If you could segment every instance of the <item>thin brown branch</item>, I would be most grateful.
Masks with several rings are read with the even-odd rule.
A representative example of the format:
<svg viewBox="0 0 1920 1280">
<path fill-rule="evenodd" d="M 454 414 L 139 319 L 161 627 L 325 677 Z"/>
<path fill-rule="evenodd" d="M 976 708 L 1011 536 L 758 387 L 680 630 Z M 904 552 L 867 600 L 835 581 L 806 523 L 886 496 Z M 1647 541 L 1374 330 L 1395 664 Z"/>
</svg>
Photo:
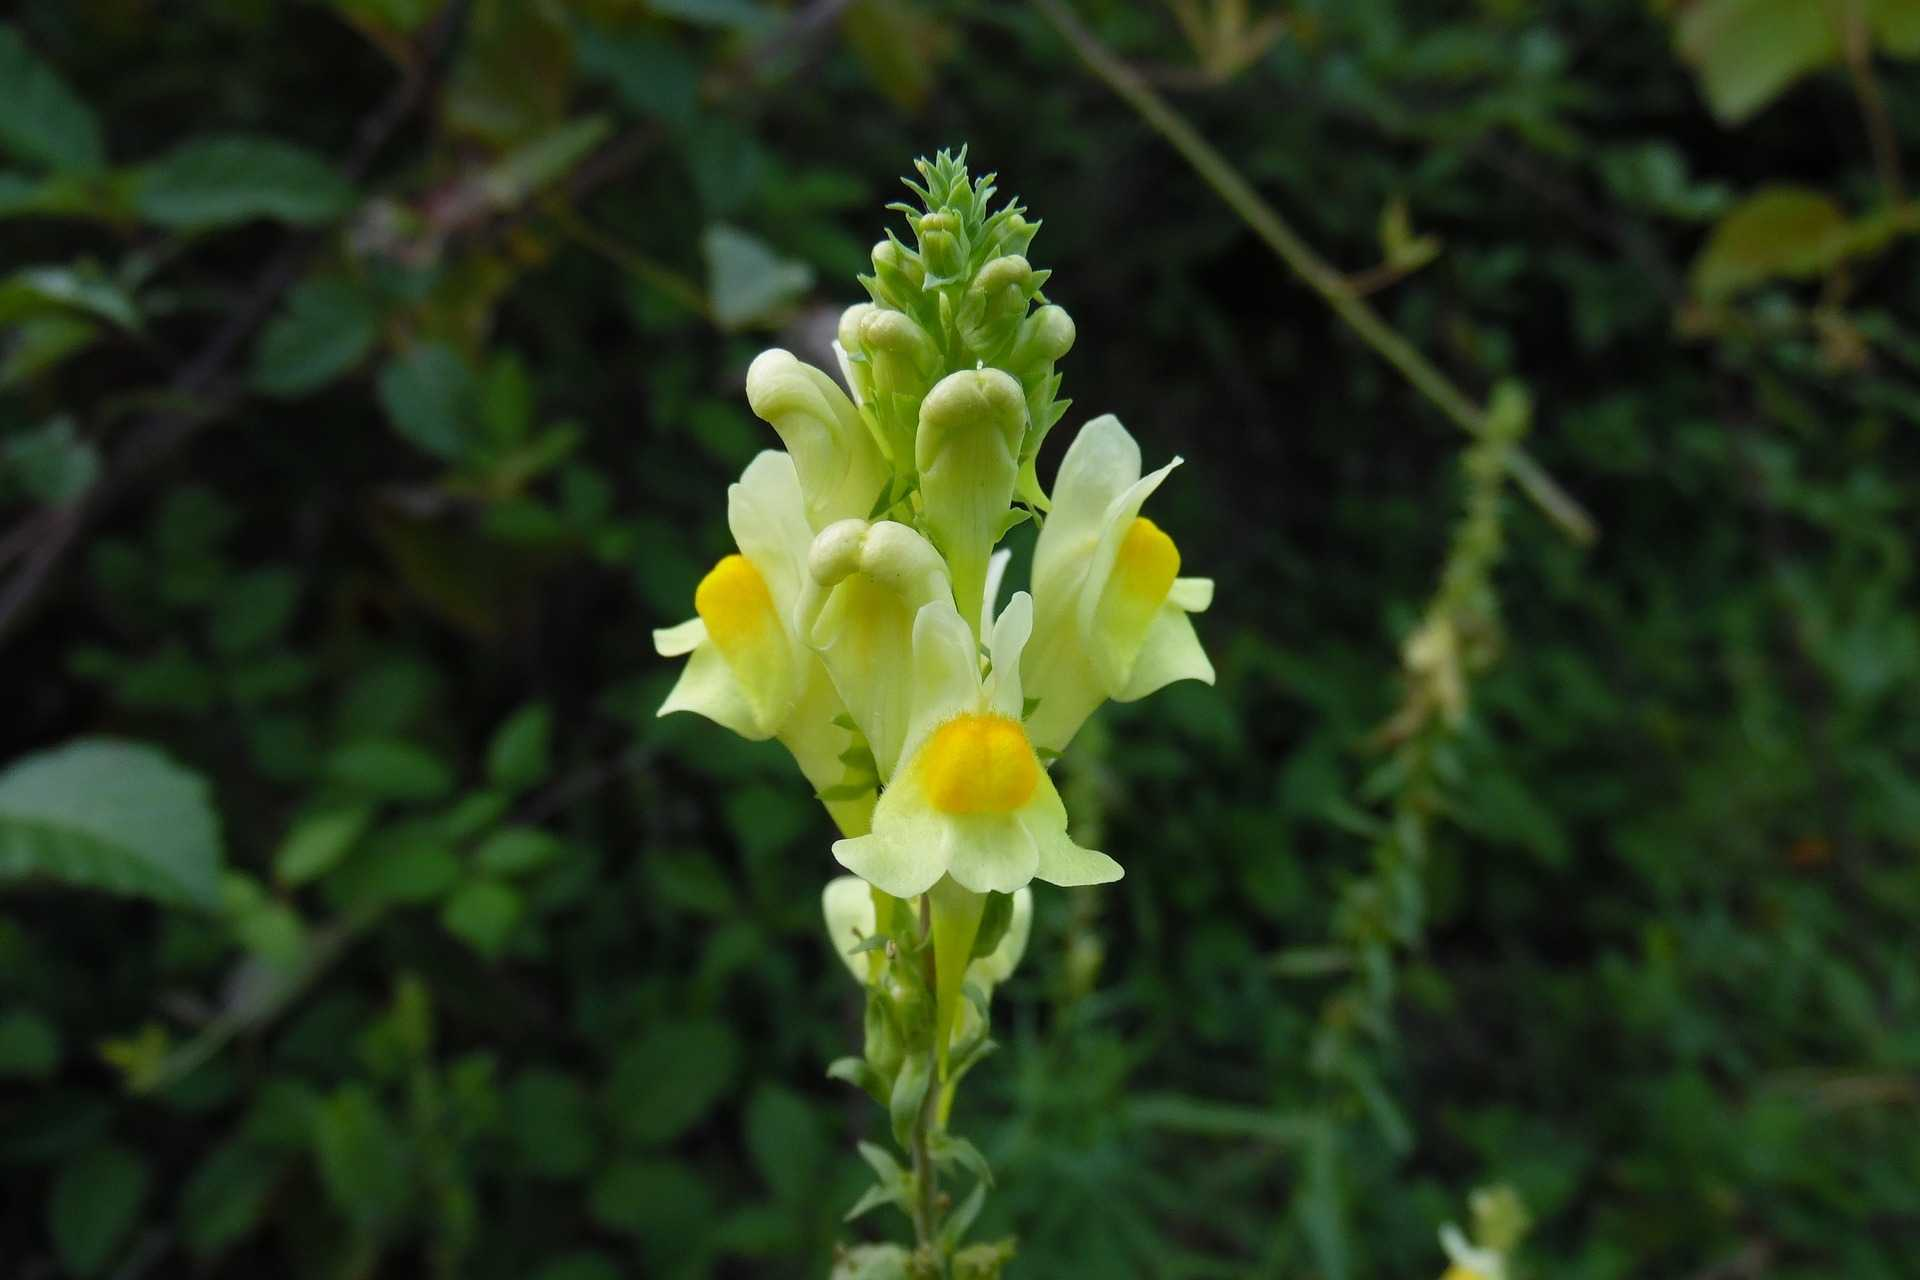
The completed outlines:
<svg viewBox="0 0 1920 1280">
<path fill-rule="evenodd" d="M 1354 293 L 1343 276 L 1325 261 L 1205 138 L 1126 63 L 1113 53 L 1059 0 L 1031 1 L 1093 73 L 1161 135 L 1214 191 L 1349 328 L 1455 424 L 1475 437 L 1487 435 L 1488 413 Z M 1585 544 L 1597 538 L 1597 526 L 1582 506 L 1527 452 L 1515 448 L 1508 457 L 1509 470 L 1520 489 L 1574 541 Z"/>
</svg>

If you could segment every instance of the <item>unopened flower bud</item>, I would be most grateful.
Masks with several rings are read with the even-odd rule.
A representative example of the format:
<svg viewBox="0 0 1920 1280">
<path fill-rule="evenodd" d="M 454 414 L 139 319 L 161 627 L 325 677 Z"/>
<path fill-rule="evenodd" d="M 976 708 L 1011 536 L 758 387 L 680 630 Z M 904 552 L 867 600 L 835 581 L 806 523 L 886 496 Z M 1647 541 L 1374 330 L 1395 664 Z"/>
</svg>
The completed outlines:
<svg viewBox="0 0 1920 1280">
<path fill-rule="evenodd" d="M 876 243 L 871 253 L 874 270 L 874 280 L 881 300 L 896 308 L 905 309 L 919 299 L 925 278 L 925 270 L 918 257 L 895 240 L 890 238 Z"/>
<path fill-rule="evenodd" d="M 827 374 L 800 361 L 786 350 L 770 349 L 756 358 L 748 370 L 746 391 L 752 410 L 775 428 L 793 459 L 801 481 L 809 524 L 816 530 L 841 517 L 866 514 L 888 481 L 887 467 L 878 447 L 851 401 Z"/>
<path fill-rule="evenodd" d="M 926 272 L 925 284 L 930 286 L 950 283 L 961 275 L 965 268 L 968 250 L 959 216 L 943 210 L 923 216 L 916 230 L 921 260 Z"/>
<path fill-rule="evenodd" d="M 987 565 L 1009 510 L 1017 476 L 1019 451 L 1026 428 L 1027 408 L 1021 384 L 1004 371 L 989 368 L 952 373 L 935 385 L 921 404 L 915 454 L 920 475 L 926 525 L 951 565 L 955 599 L 964 616 L 978 633 Z"/>
<path fill-rule="evenodd" d="M 1009 255 L 990 260 L 974 275 L 961 306 L 957 323 L 963 342 L 983 359 L 997 354 L 1013 338 L 1016 325 L 1025 312 L 1034 287 L 1034 270 L 1024 257 Z"/>
</svg>

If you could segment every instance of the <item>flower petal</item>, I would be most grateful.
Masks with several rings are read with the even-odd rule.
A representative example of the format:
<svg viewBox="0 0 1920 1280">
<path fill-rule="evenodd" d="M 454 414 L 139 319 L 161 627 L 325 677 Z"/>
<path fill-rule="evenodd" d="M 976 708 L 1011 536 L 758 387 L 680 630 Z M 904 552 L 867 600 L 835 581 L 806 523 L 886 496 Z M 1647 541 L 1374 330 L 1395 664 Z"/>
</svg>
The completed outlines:
<svg viewBox="0 0 1920 1280">
<path fill-rule="evenodd" d="M 804 495 L 808 524 L 816 531 L 839 519 L 866 516 L 889 478 L 877 445 L 847 394 L 825 373 L 802 362 L 786 351 L 772 348 L 756 358 L 747 372 L 746 392 L 753 411 L 775 428 L 793 457 Z"/>
<path fill-rule="evenodd" d="M 947 822 L 948 873 L 960 886 L 978 893 L 994 892 L 1011 893 L 1032 881 L 1040 858 L 1034 837 L 1016 815 L 949 815 Z"/>
<path fill-rule="evenodd" d="M 703 642 L 693 650 L 679 680 L 657 713 L 661 717 L 681 710 L 699 714 L 750 740 L 762 740 L 772 736 L 771 730 L 761 726 L 742 687 L 717 647 L 710 642 Z"/>
<path fill-rule="evenodd" d="M 1113 500 L 1139 479 L 1142 470 L 1139 447 L 1114 415 L 1104 415 L 1084 424 L 1060 464 L 1051 497 L 1051 507 L 1036 543 L 1033 567 L 1034 593 L 1043 611 L 1050 604 L 1046 597 L 1059 576 L 1074 582 L 1084 575 L 1086 550 L 1100 537 L 1102 517 Z"/>
<path fill-rule="evenodd" d="M 902 758 L 909 759 L 922 741 L 945 720 L 978 707 L 981 690 L 979 651 L 972 631 L 949 600 L 936 600 L 921 607 L 915 616 L 912 643 L 912 677 L 914 704 Z"/>
<path fill-rule="evenodd" d="M 1214 580 L 1207 578 L 1176 578 L 1167 600 L 1176 607 L 1189 613 L 1204 612 L 1210 608 L 1214 595 Z"/>
<path fill-rule="evenodd" d="M 663 657 L 675 657 L 687 655 L 708 638 L 704 622 L 697 616 L 674 627 L 654 629 L 653 636 L 657 654 Z"/>
<path fill-rule="evenodd" d="M 1089 557 L 1077 604 L 1077 620 L 1085 649 L 1110 696 L 1126 686 L 1137 651 L 1150 624 L 1150 614 L 1128 627 L 1102 626 L 1103 621 L 1112 621 L 1117 611 L 1102 606 L 1110 590 L 1124 591 L 1126 584 L 1116 581 L 1115 568 L 1123 544 L 1128 540 L 1142 505 L 1181 461 L 1179 457 L 1134 483 L 1110 503 L 1102 518 L 1102 531 Z"/>
<path fill-rule="evenodd" d="M 833 855 L 839 863 L 871 885 L 897 897 L 912 897 L 924 892 L 946 872 L 941 848 L 893 839 L 877 830 L 869 835 L 836 841 L 832 847 Z"/>
<path fill-rule="evenodd" d="M 1074 887 L 1110 883 L 1122 878 L 1124 870 L 1116 861 L 1104 853 L 1083 848 L 1075 844 L 1064 831 L 1035 834 L 1039 855 L 1035 878 L 1063 887 Z"/>
<path fill-rule="evenodd" d="M 739 549 L 758 569 L 767 585 L 784 628 L 792 630 L 795 605 L 806 580 L 806 560 L 813 534 L 806 517 L 799 479 L 792 459 L 785 453 L 769 449 L 758 454 L 728 491 L 728 523 Z"/>
<path fill-rule="evenodd" d="M 990 646 L 992 666 L 988 696 L 992 710 L 1017 722 L 1023 718 L 1024 698 L 1020 673 L 1020 662 L 1033 628 L 1033 599 L 1024 591 L 1015 594 L 993 625 Z"/>
<path fill-rule="evenodd" d="M 868 883 L 856 876 L 840 876 L 830 880 L 823 891 L 822 906 L 829 943 L 855 980 L 864 986 L 868 982 L 873 953 L 853 954 L 852 949 L 875 932 L 877 915 Z"/>
<path fill-rule="evenodd" d="M 994 552 L 988 563 L 981 617 L 990 619 L 996 616 L 998 597 L 1005 573 L 1012 556 L 1011 549 L 1003 548 Z"/>
<path fill-rule="evenodd" d="M 1187 612 L 1169 603 L 1157 615 L 1135 660 L 1126 687 L 1114 696 L 1117 701 L 1134 702 L 1178 680 L 1193 679 L 1211 685 L 1215 683 L 1215 670 L 1201 645 Z"/>
</svg>

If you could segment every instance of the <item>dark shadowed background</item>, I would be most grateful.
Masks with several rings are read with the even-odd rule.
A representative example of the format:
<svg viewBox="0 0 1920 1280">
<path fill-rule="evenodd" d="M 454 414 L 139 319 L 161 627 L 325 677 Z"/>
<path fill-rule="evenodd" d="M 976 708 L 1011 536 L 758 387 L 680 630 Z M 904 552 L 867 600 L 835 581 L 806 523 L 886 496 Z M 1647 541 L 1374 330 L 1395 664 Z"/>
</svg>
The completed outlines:
<svg viewBox="0 0 1920 1280">
<path fill-rule="evenodd" d="M 1000 1175 L 982 1230 L 1020 1236 L 1017 1277 L 1412 1277 L 1445 1269 L 1435 1234 L 1477 1185 L 1511 1183 L 1537 1221 L 1516 1266 L 1557 1279 L 1911 1277 L 1920 1246 L 1920 627 L 1912 562 L 1920 452 L 1920 318 L 1903 163 L 1920 128 L 1920 13 L 1898 0 L 1085 1 L 1075 7 L 1417 348 L 1478 401 L 1509 379 L 1532 395 L 1531 452 L 1598 522 L 1584 547 L 1511 489 L 1497 508 L 1506 558 L 1473 551 L 1468 714 L 1421 722 L 1416 756 L 1378 731 L 1409 703 L 1401 650 L 1439 589 L 1466 498 L 1463 433 L 1347 329 L 1031 6 L 1008 2 L 718 0 L 23 0 L 0 36 L 0 1267 L 6 1277 L 821 1277 L 835 1241 L 900 1234 L 882 1214 L 840 1225 L 867 1178 L 851 1147 L 885 1121 L 823 1068 L 858 1043 L 860 1004 L 820 927 L 831 828 L 780 750 L 654 710 L 674 678 L 649 633 L 690 616 L 693 584 L 728 549 L 723 489 L 774 435 L 746 410 L 744 368 L 768 344 L 821 353 L 914 158 L 961 143 L 1045 224 L 1030 254 L 1079 326 L 1043 477 L 1080 421 L 1116 412 L 1157 460 L 1187 458 L 1154 502 L 1191 572 L 1220 584 L 1200 627 L 1221 678 L 1104 712 L 1057 768 L 1077 823 L 1129 871 L 1110 889 L 1039 894 L 1028 960 L 994 1004 L 1003 1049 L 970 1077 L 957 1118 Z"/>
</svg>

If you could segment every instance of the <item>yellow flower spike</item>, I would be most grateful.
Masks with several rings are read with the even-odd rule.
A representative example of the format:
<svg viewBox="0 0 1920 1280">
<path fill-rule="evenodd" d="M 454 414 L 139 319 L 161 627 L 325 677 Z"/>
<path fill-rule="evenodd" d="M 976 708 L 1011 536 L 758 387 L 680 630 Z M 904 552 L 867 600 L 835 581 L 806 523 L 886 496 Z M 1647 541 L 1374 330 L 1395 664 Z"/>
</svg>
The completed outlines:
<svg viewBox="0 0 1920 1280">
<path fill-rule="evenodd" d="M 1033 599 L 1025 591 L 1015 595 L 993 626 L 990 646 L 992 671 L 983 679 L 974 633 L 949 600 L 925 604 L 915 616 L 912 639 L 913 712 L 900 760 L 876 807 L 871 834 L 837 842 L 832 849 L 840 864 L 898 898 L 919 895 L 948 875 L 962 890 L 1012 892 L 1036 877 L 1062 886 L 1101 883 L 1119 879 L 1123 870 L 1108 855 L 1076 846 L 1068 836 L 1066 812 L 1055 786 L 1040 764 L 1020 719 L 1024 701 L 1020 661 L 1033 625 Z M 963 782 L 961 765 L 984 766 L 984 776 Z"/>
<path fill-rule="evenodd" d="M 813 540 L 808 559 L 809 580 L 796 614 L 801 632 L 816 649 L 873 754 L 880 780 L 890 779 L 903 746 L 914 698 L 911 664 L 913 619 L 921 607 L 936 600 L 952 601 L 946 566 L 930 543 L 907 525 L 886 521 L 845 520 L 828 527 Z"/>
<path fill-rule="evenodd" d="M 841 757 L 854 739 L 835 719 L 846 711 L 823 664 L 801 640 L 793 618 L 807 584 L 806 557 L 812 538 L 795 464 L 787 454 L 768 450 L 758 455 L 728 492 L 728 520 L 740 551 L 723 558 L 695 589 L 696 618 L 654 633 L 656 648 L 664 657 L 686 656 L 689 662 L 658 714 L 686 711 L 704 716 L 749 739 L 777 738 L 785 745 L 817 792 L 839 786 L 847 773 Z M 876 796 L 871 792 L 827 802 L 828 810 L 844 835 L 866 834 Z"/>
<path fill-rule="evenodd" d="M 1178 576 L 1183 558 L 1172 538 L 1139 510 L 1180 460 L 1142 477 L 1139 448 L 1115 417 L 1106 415 L 1085 425 L 1061 462 L 1048 514 L 1034 551 L 1035 635 L 1023 658 L 1023 676 L 1036 704 L 1025 726 L 1036 746 L 1062 751 L 1085 720 L 1107 698 L 1131 702 L 1181 678 L 1212 682 L 1215 675 L 1187 616 L 1211 604 L 1212 581 Z"/>
<path fill-rule="evenodd" d="M 752 410 L 775 428 L 793 459 L 804 495 L 806 520 L 817 531 L 839 519 L 868 515 L 889 479 L 888 469 L 877 444 L 847 394 L 824 372 L 804 363 L 785 350 L 773 349 L 761 353 L 748 369 L 746 391 Z"/>
<path fill-rule="evenodd" d="M 935 385 L 921 404 L 915 446 L 926 529 L 945 554 L 952 573 L 954 597 L 969 625 L 978 631 L 988 563 L 1010 507 L 1019 468 L 1019 452 L 1026 429 L 1027 407 L 1020 383 L 1004 371 L 989 368 L 952 373 Z"/>
</svg>

